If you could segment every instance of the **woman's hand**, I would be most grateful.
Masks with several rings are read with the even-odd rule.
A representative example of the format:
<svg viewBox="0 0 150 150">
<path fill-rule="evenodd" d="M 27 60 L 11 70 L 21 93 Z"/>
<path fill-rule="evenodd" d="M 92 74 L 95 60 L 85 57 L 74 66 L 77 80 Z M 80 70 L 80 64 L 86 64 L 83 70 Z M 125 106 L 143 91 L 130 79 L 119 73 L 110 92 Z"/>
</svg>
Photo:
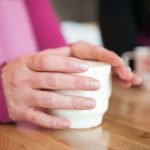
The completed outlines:
<svg viewBox="0 0 150 150">
<path fill-rule="evenodd" d="M 74 43 L 69 46 L 71 48 L 58 49 L 55 51 L 48 50 L 51 54 L 56 55 L 61 55 L 78 58 L 82 60 L 95 60 L 111 64 L 112 68 L 113 77 L 113 81 L 117 83 L 121 86 L 125 88 L 128 88 L 132 86 L 133 85 L 140 85 L 142 81 L 141 77 L 132 72 L 131 72 L 130 68 L 128 68 L 122 58 L 112 51 L 106 49 L 102 47 L 90 44 L 91 43 L 83 42 L 76 42 L 78 43 Z"/>
<path fill-rule="evenodd" d="M 102 47 L 97 46 L 84 42 L 78 42 L 71 45 L 71 50 L 70 55 L 77 58 L 81 59 L 85 60 L 83 59 L 95 60 L 107 63 L 112 65 L 113 81 L 117 83 L 123 87 L 128 88 L 133 85 L 138 85 L 142 83 L 141 77 L 140 77 L 132 72 L 130 70 L 126 65 L 123 60 L 122 58 L 121 58 L 113 52 L 106 49 Z"/>
<path fill-rule="evenodd" d="M 15 121 L 28 121 L 44 127 L 53 128 L 67 128 L 70 126 L 70 122 L 64 118 L 60 118 L 48 115 L 49 114 L 44 113 L 44 108 L 57 108 L 82 110 L 91 109 L 95 107 L 95 100 L 90 98 L 73 96 L 59 94 L 52 90 L 60 89 L 81 90 L 96 90 L 100 88 L 100 83 L 96 79 L 74 75 L 68 74 L 69 73 L 74 73 L 83 72 L 88 70 L 88 65 L 83 61 L 76 58 L 60 55 L 55 55 L 57 54 L 52 55 L 50 51 L 45 51 L 29 56 L 22 56 L 13 61 L 9 63 L 3 68 L 2 73 L 3 85 L 8 107 L 9 114 L 11 119 Z M 64 50 L 66 54 L 67 53 L 69 48 L 60 48 L 60 52 Z"/>
<path fill-rule="evenodd" d="M 91 109 L 95 107 L 95 100 L 90 98 L 64 95 L 57 93 L 53 90 L 61 89 L 74 90 L 98 90 L 100 87 L 100 83 L 96 80 L 88 77 L 84 77 L 76 75 L 72 75 L 68 73 L 74 73 L 83 72 L 88 70 L 88 66 L 83 60 L 85 59 L 96 60 L 108 63 L 112 65 L 113 72 L 115 81 L 121 83 L 119 84 L 125 87 L 129 87 L 132 85 L 137 85 L 141 83 L 141 78 L 129 71 L 128 67 L 124 64 L 123 60 L 114 53 L 105 49 L 101 47 L 95 46 L 88 43 L 83 42 L 79 42 L 71 45 L 69 47 L 65 47 L 57 49 L 49 49 L 39 53 L 28 56 L 22 56 L 13 61 L 9 63 L 3 68 L 2 75 L 3 85 L 9 113 L 11 119 L 15 121 L 28 121 L 44 127 L 53 128 L 67 128 L 70 126 L 70 122 L 64 118 L 60 118 L 49 115 L 43 112 L 48 108 L 81 109 Z"/>
</svg>

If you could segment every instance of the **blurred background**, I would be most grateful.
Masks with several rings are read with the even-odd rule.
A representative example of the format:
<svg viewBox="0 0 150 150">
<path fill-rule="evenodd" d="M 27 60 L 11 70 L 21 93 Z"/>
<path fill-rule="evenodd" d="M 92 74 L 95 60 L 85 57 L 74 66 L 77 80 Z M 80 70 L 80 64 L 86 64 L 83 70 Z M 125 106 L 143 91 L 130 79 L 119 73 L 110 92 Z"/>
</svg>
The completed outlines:
<svg viewBox="0 0 150 150">
<path fill-rule="evenodd" d="M 68 43 L 69 42 L 75 42 L 81 40 L 87 41 L 94 44 L 101 45 L 103 44 L 100 29 L 97 23 L 98 21 L 98 0 L 56 0 L 52 0 L 54 6 L 59 16 L 62 21 L 62 31 Z"/>
<path fill-rule="evenodd" d="M 132 51 L 135 47 L 140 46 L 150 46 L 150 0 L 60 0 L 52 0 L 58 14 L 63 21 L 62 26 L 62 30 L 64 34 L 67 41 L 72 42 L 82 40 L 88 41 L 95 44 L 102 45 L 108 49 L 112 50 L 121 55 L 127 51 Z"/>
<path fill-rule="evenodd" d="M 74 20 L 84 22 L 94 21 L 97 20 L 97 14 L 98 8 L 97 6 L 98 0 L 81 0 L 83 1 L 79 0 L 52 0 L 53 3 L 60 17 L 64 20 Z"/>
<path fill-rule="evenodd" d="M 61 28 L 67 42 L 75 42 L 81 40 L 87 41 L 94 44 L 101 45 L 110 50 L 112 50 L 118 54 L 118 55 L 122 56 L 126 63 L 130 67 L 138 74 L 142 77 L 143 81 L 143 85 L 145 82 L 145 87 L 149 87 L 146 89 L 150 89 L 150 44 L 150 0 L 60 0 L 52 0 L 52 1 L 57 12 L 62 21 Z"/>
</svg>

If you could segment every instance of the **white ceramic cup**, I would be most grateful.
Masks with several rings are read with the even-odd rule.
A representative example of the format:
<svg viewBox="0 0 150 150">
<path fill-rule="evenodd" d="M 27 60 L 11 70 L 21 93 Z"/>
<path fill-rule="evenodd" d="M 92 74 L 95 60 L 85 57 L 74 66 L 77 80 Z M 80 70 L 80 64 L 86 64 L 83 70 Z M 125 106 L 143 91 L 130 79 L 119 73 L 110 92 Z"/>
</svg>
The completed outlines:
<svg viewBox="0 0 150 150">
<path fill-rule="evenodd" d="M 101 87 L 99 90 L 95 91 L 75 91 L 57 90 L 57 92 L 70 95 L 81 96 L 90 97 L 95 99 L 96 101 L 96 106 L 94 109 L 88 110 L 74 110 L 56 109 L 50 110 L 49 113 L 55 116 L 59 116 L 64 117 L 70 120 L 71 122 L 71 127 L 69 128 L 77 129 L 88 128 L 97 126 L 101 124 L 102 122 L 104 113 L 107 111 L 109 102 L 109 99 L 111 95 L 111 88 L 112 90 L 111 83 L 111 65 L 100 62 L 92 61 L 87 61 L 87 62 L 89 65 L 89 69 L 87 72 L 81 73 L 77 73 L 77 75 L 86 76 L 93 77 L 91 78 L 95 78 L 100 81 Z"/>
<path fill-rule="evenodd" d="M 135 71 L 143 80 L 143 86 L 145 89 L 150 91 L 150 72 L 144 69 L 145 58 L 146 60 L 150 53 L 150 47 L 146 46 L 138 46 L 140 47 L 135 47 L 133 51 L 128 51 L 124 53 L 123 53 L 122 57 L 128 66 L 129 66 L 129 62 L 130 60 L 134 60 L 135 67 Z"/>
</svg>

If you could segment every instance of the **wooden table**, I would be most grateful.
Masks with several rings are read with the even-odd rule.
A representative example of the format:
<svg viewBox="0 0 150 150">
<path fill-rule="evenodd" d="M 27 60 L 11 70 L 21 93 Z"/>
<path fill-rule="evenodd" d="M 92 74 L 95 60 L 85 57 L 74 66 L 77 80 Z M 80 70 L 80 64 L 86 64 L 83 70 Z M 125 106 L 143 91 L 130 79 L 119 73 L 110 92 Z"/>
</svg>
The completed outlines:
<svg viewBox="0 0 150 150">
<path fill-rule="evenodd" d="M 138 88 L 133 88 L 125 90 L 115 86 L 113 92 L 110 102 L 110 106 L 104 120 L 103 125 L 95 128 L 80 130 L 58 130 L 42 129 L 35 127 L 29 127 L 29 125 L 25 125 L 21 124 L 16 125 L 12 124 L 8 125 L 0 125 L 0 150 L 150 150 L 150 94 L 147 92 Z"/>
</svg>

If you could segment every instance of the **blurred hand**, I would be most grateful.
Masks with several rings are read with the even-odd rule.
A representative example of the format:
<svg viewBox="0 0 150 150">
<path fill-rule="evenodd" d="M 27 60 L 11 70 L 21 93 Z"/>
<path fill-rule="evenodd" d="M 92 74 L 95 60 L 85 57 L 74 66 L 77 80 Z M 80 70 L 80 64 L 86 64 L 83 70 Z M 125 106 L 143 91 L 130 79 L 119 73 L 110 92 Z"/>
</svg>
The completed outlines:
<svg viewBox="0 0 150 150">
<path fill-rule="evenodd" d="M 150 52 L 149 53 L 146 58 L 144 59 L 144 61 L 143 61 L 143 68 L 145 69 L 145 71 L 150 72 Z M 150 51 L 150 50 L 149 50 Z"/>
<path fill-rule="evenodd" d="M 68 95 L 63 95 L 55 92 L 54 90 L 58 89 L 75 90 L 90 90 L 92 91 L 100 89 L 100 84 L 97 80 L 92 78 L 68 74 L 73 73 L 83 72 L 88 70 L 88 65 L 81 59 L 87 59 L 96 60 L 108 63 L 112 65 L 113 70 L 114 80 L 124 87 L 129 87 L 132 85 L 137 85 L 141 83 L 141 79 L 136 75 L 129 71 L 127 67 L 124 63 L 121 58 L 116 55 L 116 54 L 101 47 L 95 46 L 88 43 L 83 42 L 79 42 L 66 47 L 55 49 L 50 49 L 28 56 L 22 56 L 9 63 L 4 67 L 2 71 L 2 75 L 3 85 L 9 113 L 11 119 L 15 121 L 28 121 L 44 127 L 61 129 L 63 128 L 67 128 L 71 125 L 68 119 L 51 116 L 45 113 L 46 108 L 55 109 L 53 108 L 74 109 L 78 109 L 82 110 L 93 109 L 95 106 L 95 100 L 85 97 L 80 97 Z"/>
</svg>

